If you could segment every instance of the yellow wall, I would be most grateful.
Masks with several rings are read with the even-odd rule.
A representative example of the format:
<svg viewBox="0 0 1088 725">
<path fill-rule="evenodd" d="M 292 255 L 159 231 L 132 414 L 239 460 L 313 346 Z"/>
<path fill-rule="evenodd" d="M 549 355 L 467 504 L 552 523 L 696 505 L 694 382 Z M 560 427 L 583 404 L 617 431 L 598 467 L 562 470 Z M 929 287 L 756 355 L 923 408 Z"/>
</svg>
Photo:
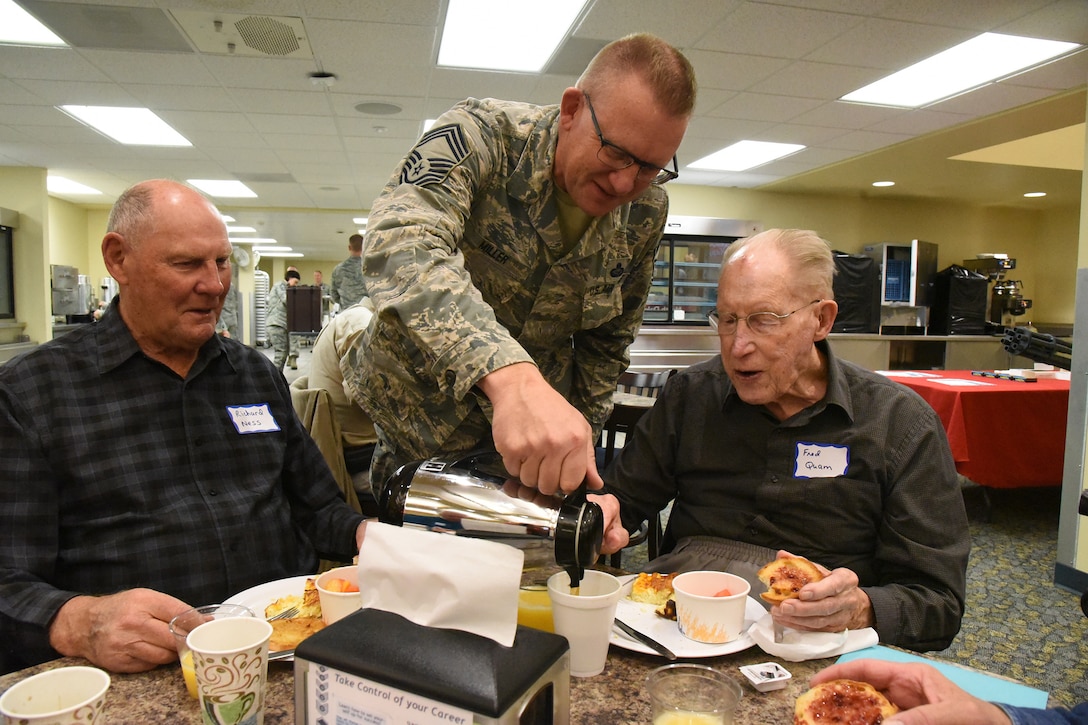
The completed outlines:
<svg viewBox="0 0 1088 725">
<path fill-rule="evenodd" d="M 15 312 L 17 321 L 26 325 L 23 331 L 32 341 L 40 343 L 52 339 L 51 292 L 49 273 L 50 258 L 49 247 L 44 241 L 49 238 L 49 223 L 46 199 L 46 170 L 41 168 L 21 167 L 5 167 L 0 174 L 0 206 L 20 212 L 19 225 L 13 232 Z"/>
</svg>

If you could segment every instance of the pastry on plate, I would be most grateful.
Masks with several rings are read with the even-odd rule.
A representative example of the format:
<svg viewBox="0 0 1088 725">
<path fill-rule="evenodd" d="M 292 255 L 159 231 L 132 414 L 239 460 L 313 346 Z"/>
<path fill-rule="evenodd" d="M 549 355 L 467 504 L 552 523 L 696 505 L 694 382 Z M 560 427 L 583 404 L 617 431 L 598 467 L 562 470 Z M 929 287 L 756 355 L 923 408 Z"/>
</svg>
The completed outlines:
<svg viewBox="0 0 1088 725">
<path fill-rule="evenodd" d="M 305 617 L 296 617 L 270 621 L 273 631 L 269 643 L 269 651 L 274 652 L 295 649 L 298 644 L 313 634 L 324 628 L 325 624 L 321 618 Z"/>
<path fill-rule="evenodd" d="M 629 598 L 633 601 L 652 604 L 659 606 L 665 604 L 673 595 L 673 589 L 672 582 L 677 574 L 649 573 L 644 572 L 639 574 L 633 582 Z"/>
<path fill-rule="evenodd" d="M 298 607 L 299 611 L 295 618 L 321 618 L 322 614 L 319 597 L 314 578 L 308 578 L 301 595 L 289 595 L 276 600 L 267 606 L 264 611 L 265 618 L 270 618 L 292 607 Z"/>
</svg>

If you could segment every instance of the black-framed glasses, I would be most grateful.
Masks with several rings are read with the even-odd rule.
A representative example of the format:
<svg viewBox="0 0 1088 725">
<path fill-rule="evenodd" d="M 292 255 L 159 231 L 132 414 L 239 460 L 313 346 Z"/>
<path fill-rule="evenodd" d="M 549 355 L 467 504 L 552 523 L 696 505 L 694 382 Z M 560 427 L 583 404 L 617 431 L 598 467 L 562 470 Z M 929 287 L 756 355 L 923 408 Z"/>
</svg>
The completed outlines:
<svg viewBox="0 0 1088 725">
<path fill-rule="evenodd" d="M 744 317 L 738 317 L 732 314 L 725 317 L 720 317 L 716 309 L 707 314 L 709 323 L 720 335 L 731 336 L 736 334 L 740 322 L 744 321 L 752 333 L 756 335 L 766 335 L 774 332 L 783 325 L 785 320 L 794 314 L 813 305 L 820 303 L 823 299 L 817 299 L 785 314 L 778 314 L 770 311 L 752 313 Z"/>
<path fill-rule="evenodd" d="M 594 128 L 600 142 L 600 147 L 597 153 L 597 159 L 607 166 L 616 170 L 626 169 L 633 165 L 638 165 L 637 179 L 643 182 L 649 181 L 654 184 L 663 184 L 675 179 L 679 176 L 677 158 L 674 154 L 672 161 L 672 170 L 644 161 L 617 145 L 607 140 L 602 133 L 589 94 L 583 90 Z"/>
</svg>

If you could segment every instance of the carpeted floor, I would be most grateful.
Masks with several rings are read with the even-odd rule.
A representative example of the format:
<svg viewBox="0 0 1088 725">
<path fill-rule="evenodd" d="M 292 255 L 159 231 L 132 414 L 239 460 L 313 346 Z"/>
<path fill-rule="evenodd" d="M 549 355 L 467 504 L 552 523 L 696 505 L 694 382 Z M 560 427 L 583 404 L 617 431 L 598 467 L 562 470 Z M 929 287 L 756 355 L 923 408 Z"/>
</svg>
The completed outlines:
<svg viewBox="0 0 1088 725">
<path fill-rule="evenodd" d="M 991 509 L 988 522 L 979 516 L 971 516 L 972 552 L 969 564 L 966 614 L 960 632 L 950 648 L 933 655 L 999 674 L 1051 692 L 1050 705 L 1071 706 L 1088 699 L 1088 622 L 1081 610 L 1079 595 L 1052 584 L 1056 557 L 1060 489 L 989 489 Z"/>
<path fill-rule="evenodd" d="M 966 613 L 960 631 L 951 648 L 929 655 L 999 674 L 1050 692 L 1049 705 L 1070 707 L 1088 699 L 1088 621 L 1080 610 L 1079 595 L 1052 584 L 1057 547 L 1059 489 L 1034 489 L 988 490 L 989 512 L 982 511 L 980 490 L 966 493 L 973 544 L 969 565 Z M 644 544 L 623 554 L 623 567 L 635 571 L 646 561 Z"/>
</svg>

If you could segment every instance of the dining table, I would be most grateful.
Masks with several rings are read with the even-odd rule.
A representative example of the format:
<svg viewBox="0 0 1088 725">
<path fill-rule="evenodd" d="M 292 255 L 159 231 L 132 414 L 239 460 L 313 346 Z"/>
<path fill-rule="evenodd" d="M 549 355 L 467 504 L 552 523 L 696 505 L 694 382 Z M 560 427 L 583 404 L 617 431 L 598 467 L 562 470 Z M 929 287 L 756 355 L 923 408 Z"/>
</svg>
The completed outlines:
<svg viewBox="0 0 1088 725">
<path fill-rule="evenodd" d="M 792 722 L 795 700 L 807 687 L 811 676 L 835 660 L 824 659 L 793 663 L 769 656 L 756 646 L 740 652 L 719 657 L 688 660 L 713 667 L 733 677 L 742 687 L 743 693 L 734 720 L 738 725 Z M 580 725 L 600 725 L 604 723 L 650 723 L 652 718 L 644 681 L 650 672 L 666 663 L 663 657 L 630 651 L 612 645 L 604 672 L 594 677 L 572 677 L 570 692 L 570 723 Z M 178 663 L 135 674 L 111 674 L 112 681 L 103 718 L 97 725 L 144 725 L 152 723 L 202 724 L 199 702 L 188 695 Z M 294 664 L 289 662 L 270 662 L 269 666 L 264 721 L 266 725 L 286 725 L 295 723 L 295 689 Z M 763 693 L 756 691 L 740 671 L 740 666 L 776 661 L 792 674 L 785 689 Z M 0 677 L 0 693 L 29 676 L 59 667 L 90 664 L 82 658 L 60 658 Z"/>
<path fill-rule="evenodd" d="M 992 371 L 950 370 L 883 371 L 887 377 L 917 392 L 938 414 L 946 433 L 957 471 L 970 480 L 985 487 L 1002 488 L 1057 486 L 1062 484 L 1070 381 L 1058 377 L 1023 380 L 1017 376 L 999 377 Z"/>
</svg>

